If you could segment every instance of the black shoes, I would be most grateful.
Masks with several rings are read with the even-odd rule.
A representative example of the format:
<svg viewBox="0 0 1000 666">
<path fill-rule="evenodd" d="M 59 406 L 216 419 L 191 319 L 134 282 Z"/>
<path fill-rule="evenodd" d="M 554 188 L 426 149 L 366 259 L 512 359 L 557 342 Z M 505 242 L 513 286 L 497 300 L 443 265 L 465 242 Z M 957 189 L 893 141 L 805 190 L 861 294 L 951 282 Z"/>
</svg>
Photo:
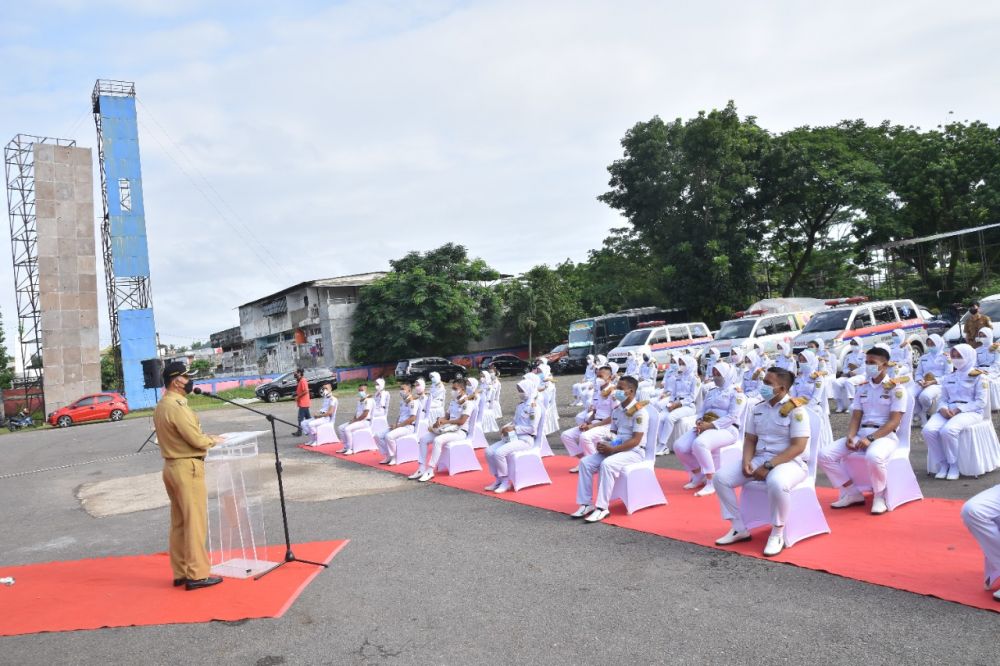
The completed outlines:
<svg viewBox="0 0 1000 666">
<path fill-rule="evenodd" d="M 292 433 L 292 436 L 297 437 L 299 437 L 303 435 L 302 431 L 301 430 L 297 430 Z"/>
<path fill-rule="evenodd" d="M 174 587 L 178 587 L 183 585 L 187 582 L 187 578 L 174 578 L 173 581 L 173 585 Z"/>
<path fill-rule="evenodd" d="M 221 577 L 210 577 L 212 576 L 201 579 L 195 580 L 188 579 L 185 584 L 185 587 L 187 591 L 213 586 L 224 581 Z"/>
</svg>

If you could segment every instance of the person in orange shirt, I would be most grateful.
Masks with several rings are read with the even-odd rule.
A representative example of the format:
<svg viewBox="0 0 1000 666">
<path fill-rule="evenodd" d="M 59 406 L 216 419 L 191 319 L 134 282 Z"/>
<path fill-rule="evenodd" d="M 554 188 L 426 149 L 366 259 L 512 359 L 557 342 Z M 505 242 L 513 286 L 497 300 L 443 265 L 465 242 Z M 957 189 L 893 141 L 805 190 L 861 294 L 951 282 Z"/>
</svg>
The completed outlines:
<svg viewBox="0 0 1000 666">
<path fill-rule="evenodd" d="M 311 399 L 307 381 L 304 376 L 304 371 L 300 368 L 295 371 L 295 377 L 297 378 L 296 399 L 298 410 L 297 422 L 300 426 L 293 434 L 293 436 L 302 436 L 301 423 L 311 419 L 310 406 L 311 408 Z"/>
</svg>

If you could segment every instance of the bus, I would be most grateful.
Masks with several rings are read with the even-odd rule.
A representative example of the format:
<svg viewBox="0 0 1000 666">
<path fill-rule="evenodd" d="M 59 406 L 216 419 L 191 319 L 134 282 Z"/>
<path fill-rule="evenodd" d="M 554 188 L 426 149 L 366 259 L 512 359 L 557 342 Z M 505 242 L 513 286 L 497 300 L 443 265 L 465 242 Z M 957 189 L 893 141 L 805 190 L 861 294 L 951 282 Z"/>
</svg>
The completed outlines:
<svg viewBox="0 0 1000 666">
<path fill-rule="evenodd" d="M 653 321 L 658 321 L 672 324 L 685 322 L 689 316 L 685 308 L 666 309 L 650 306 L 625 310 L 603 315 L 576 320 L 569 325 L 568 340 L 568 355 L 559 361 L 561 371 L 566 372 L 575 371 L 579 372 L 585 369 L 587 355 L 605 354 L 616 347 L 622 338 L 641 324 Z"/>
</svg>

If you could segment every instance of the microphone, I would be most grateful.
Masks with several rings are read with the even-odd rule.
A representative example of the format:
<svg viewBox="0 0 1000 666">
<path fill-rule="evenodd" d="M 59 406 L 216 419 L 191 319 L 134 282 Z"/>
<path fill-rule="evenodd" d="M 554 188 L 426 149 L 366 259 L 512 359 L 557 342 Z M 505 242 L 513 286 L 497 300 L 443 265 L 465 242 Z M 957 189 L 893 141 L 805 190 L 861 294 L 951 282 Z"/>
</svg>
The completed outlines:
<svg viewBox="0 0 1000 666">
<path fill-rule="evenodd" d="M 192 392 L 197 395 L 203 395 L 206 397 L 217 399 L 224 400 L 224 399 L 212 393 L 203 391 L 200 387 L 195 387 Z"/>
</svg>

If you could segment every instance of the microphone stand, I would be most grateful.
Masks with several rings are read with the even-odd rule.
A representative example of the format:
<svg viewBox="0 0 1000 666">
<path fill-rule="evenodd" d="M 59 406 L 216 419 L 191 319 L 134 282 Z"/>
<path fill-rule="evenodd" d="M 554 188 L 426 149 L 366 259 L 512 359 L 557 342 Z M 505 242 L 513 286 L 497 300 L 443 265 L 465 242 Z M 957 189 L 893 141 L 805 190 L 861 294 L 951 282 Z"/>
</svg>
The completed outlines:
<svg viewBox="0 0 1000 666">
<path fill-rule="evenodd" d="M 295 427 L 295 425 L 273 415 L 236 402 L 211 393 L 204 393 L 199 389 L 195 389 L 194 393 L 234 405 L 264 417 L 270 424 L 275 460 L 282 520 L 286 549 L 283 561 L 253 577 L 257 580 L 290 562 L 298 562 L 328 568 L 328 564 L 297 558 L 292 551 L 289 530 L 282 475 L 283 469 L 278 450 L 276 430 L 276 421 Z"/>
</svg>

